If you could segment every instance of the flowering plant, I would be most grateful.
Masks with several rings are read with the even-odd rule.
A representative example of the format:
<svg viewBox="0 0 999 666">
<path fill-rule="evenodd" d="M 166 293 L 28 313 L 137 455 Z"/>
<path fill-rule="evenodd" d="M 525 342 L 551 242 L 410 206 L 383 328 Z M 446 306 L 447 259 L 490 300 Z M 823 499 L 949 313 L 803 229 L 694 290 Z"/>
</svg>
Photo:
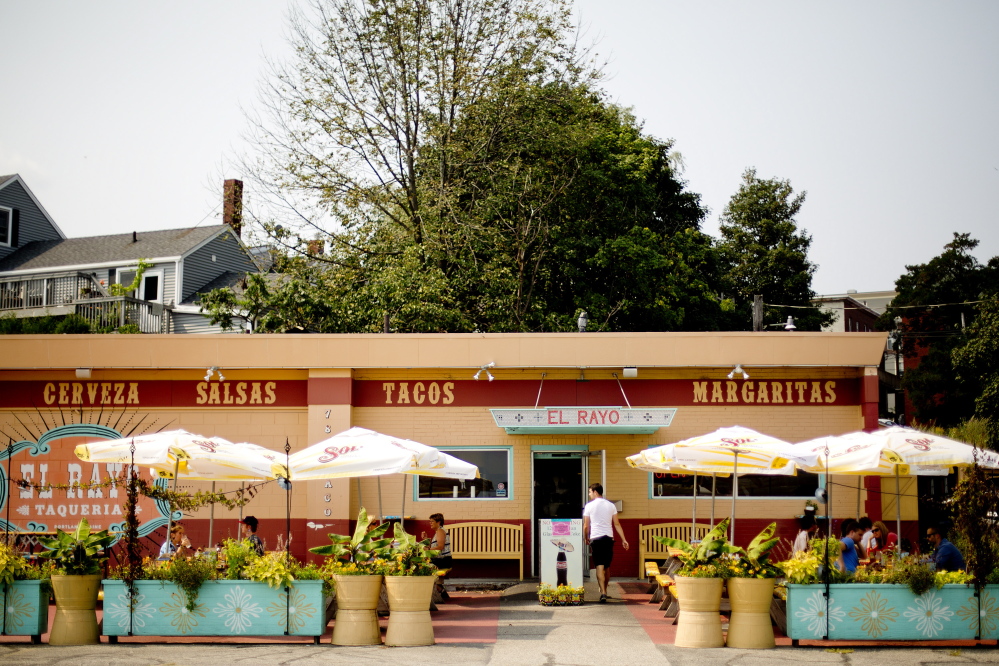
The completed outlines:
<svg viewBox="0 0 999 666">
<path fill-rule="evenodd" d="M 330 558 L 325 562 L 321 568 L 324 576 L 385 575 L 392 567 L 391 563 L 380 558 L 374 558 L 361 562 L 343 561 Z"/>
</svg>

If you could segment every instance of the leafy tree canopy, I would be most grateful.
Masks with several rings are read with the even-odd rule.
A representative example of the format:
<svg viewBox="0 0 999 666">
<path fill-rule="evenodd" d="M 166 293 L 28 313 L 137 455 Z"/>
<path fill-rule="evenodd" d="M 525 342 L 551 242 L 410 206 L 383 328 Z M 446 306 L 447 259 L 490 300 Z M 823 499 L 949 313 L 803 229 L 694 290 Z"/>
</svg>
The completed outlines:
<svg viewBox="0 0 999 666">
<path fill-rule="evenodd" d="M 815 295 L 811 287 L 812 278 L 817 267 L 807 259 L 812 238 L 804 231 L 799 231 L 795 218 L 804 204 L 806 192 L 795 193 L 789 180 L 758 178 L 755 168 L 745 170 L 739 189 L 731 198 L 723 212 L 720 226 L 722 237 L 720 249 L 724 263 L 724 276 L 727 292 L 735 298 L 738 316 L 735 320 L 744 328 L 751 328 L 751 308 L 754 295 L 761 295 L 767 305 L 800 306 L 793 308 L 767 308 L 763 321 L 770 324 L 791 314 L 800 330 L 818 330 L 831 320 L 831 316 L 811 307 L 810 301 Z"/>
</svg>

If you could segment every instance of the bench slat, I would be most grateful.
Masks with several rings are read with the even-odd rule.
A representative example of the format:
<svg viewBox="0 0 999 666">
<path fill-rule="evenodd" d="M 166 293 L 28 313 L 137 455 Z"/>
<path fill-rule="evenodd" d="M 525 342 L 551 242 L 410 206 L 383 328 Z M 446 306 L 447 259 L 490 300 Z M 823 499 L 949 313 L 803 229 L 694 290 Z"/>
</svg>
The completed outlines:
<svg viewBox="0 0 999 666">
<path fill-rule="evenodd" d="M 442 528 L 451 535 L 452 559 L 513 559 L 519 562 L 520 580 L 523 580 L 523 526 L 500 523 L 476 522 L 447 524 Z"/>
</svg>

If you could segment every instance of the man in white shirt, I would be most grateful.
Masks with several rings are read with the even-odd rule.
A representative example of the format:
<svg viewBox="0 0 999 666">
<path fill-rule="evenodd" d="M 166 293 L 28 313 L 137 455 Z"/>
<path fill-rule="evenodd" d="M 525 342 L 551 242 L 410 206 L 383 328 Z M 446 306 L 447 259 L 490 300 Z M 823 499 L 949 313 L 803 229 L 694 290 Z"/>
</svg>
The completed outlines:
<svg viewBox="0 0 999 666">
<path fill-rule="evenodd" d="M 593 563 L 595 567 L 597 580 L 600 591 L 600 602 L 605 603 L 608 597 L 607 588 L 609 569 L 613 555 L 614 541 L 613 534 L 615 529 L 620 537 L 625 550 L 629 550 L 629 545 L 623 533 L 617 514 L 615 505 L 602 497 L 603 488 L 600 483 L 594 483 L 589 486 L 588 493 L 590 500 L 583 509 L 583 533 L 591 545 Z"/>
</svg>

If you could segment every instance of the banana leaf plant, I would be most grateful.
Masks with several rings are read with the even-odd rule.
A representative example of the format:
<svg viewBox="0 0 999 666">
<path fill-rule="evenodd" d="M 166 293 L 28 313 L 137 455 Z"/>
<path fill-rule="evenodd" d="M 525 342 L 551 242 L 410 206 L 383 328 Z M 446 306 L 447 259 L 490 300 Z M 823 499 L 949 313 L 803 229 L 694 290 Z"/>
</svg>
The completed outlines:
<svg viewBox="0 0 999 666">
<path fill-rule="evenodd" d="M 759 578 L 775 578 L 784 576 L 783 570 L 769 562 L 770 553 L 781 540 L 775 536 L 777 527 L 775 523 L 771 523 L 752 540 L 747 549 L 737 548 L 733 550 L 738 559 L 734 567 L 733 577 Z"/>
<path fill-rule="evenodd" d="M 58 528 L 55 538 L 39 537 L 39 542 L 49 550 L 38 553 L 39 557 L 51 559 L 68 575 L 92 575 L 101 573 L 102 566 L 108 558 L 106 551 L 115 542 L 115 537 L 106 530 L 92 532 L 86 518 L 82 518 L 76 529 L 68 533 Z"/>
<path fill-rule="evenodd" d="M 401 523 L 395 523 L 394 532 L 394 541 L 391 548 L 391 559 L 392 567 L 387 575 L 412 576 L 425 576 L 432 575 L 437 568 L 432 561 L 433 557 L 438 557 L 440 551 L 430 548 L 431 538 L 420 540 L 406 532 Z"/>
<path fill-rule="evenodd" d="M 353 536 L 345 535 L 329 534 L 330 544 L 309 549 L 312 553 L 329 556 L 340 562 L 348 562 L 363 563 L 378 559 L 385 559 L 390 555 L 392 547 L 392 540 L 384 536 L 390 524 L 386 523 L 369 530 L 369 526 L 372 522 L 363 506 L 359 513 Z"/>
<path fill-rule="evenodd" d="M 725 518 L 711 529 L 698 544 L 692 544 L 681 540 L 664 537 L 653 536 L 661 545 L 681 551 L 677 557 L 684 565 L 678 573 L 682 576 L 689 574 L 699 567 L 705 568 L 705 565 L 713 565 L 722 555 L 735 553 L 742 550 L 728 544 L 726 536 L 729 525 L 729 518 Z"/>
</svg>

